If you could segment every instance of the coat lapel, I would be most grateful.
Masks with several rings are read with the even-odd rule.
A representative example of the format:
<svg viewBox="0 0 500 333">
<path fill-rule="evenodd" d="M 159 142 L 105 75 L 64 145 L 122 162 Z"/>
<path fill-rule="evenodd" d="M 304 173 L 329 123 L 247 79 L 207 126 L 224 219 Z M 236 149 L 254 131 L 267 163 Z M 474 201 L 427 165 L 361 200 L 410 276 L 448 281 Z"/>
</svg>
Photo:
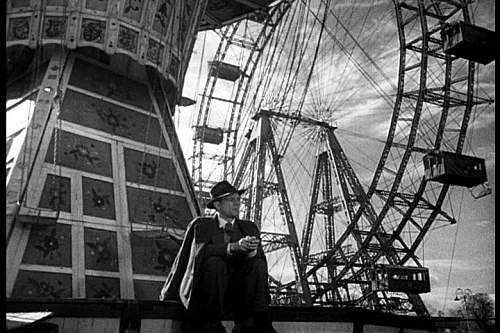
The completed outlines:
<svg viewBox="0 0 500 333">
<path fill-rule="evenodd" d="M 211 234 L 211 241 L 213 244 L 222 243 L 224 242 L 224 234 L 221 230 L 219 226 L 219 221 L 217 216 L 216 215 L 213 219 L 213 222 Z"/>
<path fill-rule="evenodd" d="M 201 223 L 199 225 L 196 235 L 196 243 L 212 243 L 217 240 L 218 234 L 220 234 L 218 226 L 218 221 L 217 217 L 208 218 Z"/>
<path fill-rule="evenodd" d="M 241 229 L 241 224 L 237 218 L 234 223 L 231 235 L 231 242 L 235 242 L 244 237 L 245 235 Z"/>
</svg>

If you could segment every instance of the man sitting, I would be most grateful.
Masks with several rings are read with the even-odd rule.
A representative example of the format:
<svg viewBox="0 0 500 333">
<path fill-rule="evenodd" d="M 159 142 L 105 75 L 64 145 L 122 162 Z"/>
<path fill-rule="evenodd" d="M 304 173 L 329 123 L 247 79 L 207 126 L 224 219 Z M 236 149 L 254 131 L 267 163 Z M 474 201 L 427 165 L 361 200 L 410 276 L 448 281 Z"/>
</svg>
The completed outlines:
<svg viewBox="0 0 500 333">
<path fill-rule="evenodd" d="M 239 219 L 240 205 L 240 196 L 246 190 L 237 190 L 228 181 L 222 181 L 214 186 L 211 191 L 211 199 L 206 206 L 217 211 L 214 217 L 197 217 L 188 225 L 183 243 L 165 283 L 160 296 L 160 300 L 180 300 L 187 309 L 187 316 L 183 326 L 185 332 L 226 332 L 220 321 L 226 316 L 234 316 L 235 326 L 233 333 L 259 332 L 276 332 L 272 326 L 269 314 L 269 293 L 267 263 L 260 241 L 260 233 L 254 222 Z"/>
</svg>

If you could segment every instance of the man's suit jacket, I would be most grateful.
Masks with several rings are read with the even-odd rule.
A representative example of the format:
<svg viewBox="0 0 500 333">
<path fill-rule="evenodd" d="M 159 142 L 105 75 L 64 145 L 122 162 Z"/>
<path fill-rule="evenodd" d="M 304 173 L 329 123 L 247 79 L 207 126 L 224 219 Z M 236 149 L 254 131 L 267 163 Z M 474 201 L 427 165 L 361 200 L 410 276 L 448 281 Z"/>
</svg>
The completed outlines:
<svg viewBox="0 0 500 333">
<path fill-rule="evenodd" d="M 217 217 L 199 217 L 191 221 L 187 228 L 183 242 L 165 282 L 160 295 L 160 300 L 168 300 L 181 301 L 186 309 L 196 309 L 199 299 L 197 289 L 200 265 L 204 258 L 211 256 L 220 256 L 224 258 L 234 260 L 235 257 L 230 258 L 227 254 L 227 247 L 228 243 L 224 241 L 224 237 L 220 230 Z M 231 243 L 248 235 L 260 237 L 260 233 L 256 225 L 251 221 L 236 219 L 233 226 L 234 231 L 231 238 Z M 256 257 L 265 260 L 265 255 L 260 244 L 257 251 Z"/>
</svg>

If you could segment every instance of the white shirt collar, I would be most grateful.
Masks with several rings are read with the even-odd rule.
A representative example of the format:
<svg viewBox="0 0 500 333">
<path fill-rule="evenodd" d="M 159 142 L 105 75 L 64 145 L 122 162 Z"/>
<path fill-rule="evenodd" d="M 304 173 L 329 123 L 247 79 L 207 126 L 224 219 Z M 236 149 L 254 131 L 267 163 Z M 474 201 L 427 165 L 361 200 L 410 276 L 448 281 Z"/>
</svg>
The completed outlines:
<svg viewBox="0 0 500 333">
<path fill-rule="evenodd" d="M 217 213 L 217 217 L 219 222 L 219 226 L 220 228 L 224 228 L 227 223 L 229 223 L 233 224 L 235 220 L 235 218 L 231 219 L 231 220 L 223 218 L 220 214 Z"/>
</svg>

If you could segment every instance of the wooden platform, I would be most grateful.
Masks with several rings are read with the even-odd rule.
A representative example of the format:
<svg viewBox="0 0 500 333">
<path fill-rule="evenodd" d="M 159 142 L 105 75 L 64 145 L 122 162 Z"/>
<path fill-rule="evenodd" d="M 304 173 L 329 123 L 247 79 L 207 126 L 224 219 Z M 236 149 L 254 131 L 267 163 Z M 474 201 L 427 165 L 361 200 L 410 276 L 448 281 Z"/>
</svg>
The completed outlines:
<svg viewBox="0 0 500 333">
<path fill-rule="evenodd" d="M 58 332 L 81 333 L 91 332 L 108 333 L 123 333 L 127 332 L 148 333 L 177 333 L 184 310 L 178 303 L 162 302 L 158 301 L 112 300 L 65 299 L 53 300 L 27 299 L 15 299 L 9 298 L 6 303 L 6 313 L 47 311 L 53 314 L 44 322 L 58 325 Z M 444 332 L 440 324 L 436 324 L 435 318 L 421 318 L 383 313 L 364 309 L 327 307 L 321 308 L 272 307 L 271 312 L 275 329 L 281 333 L 310 333 L 314 332 L 345 333 L 399 333 Z M 230 317 L 222 323 L 230 333 L 234 324 Z M 455 331 L 450 323 L 450 333 Z M 19 330 L 11 332 L 24 332 Z"/>
</svg>

